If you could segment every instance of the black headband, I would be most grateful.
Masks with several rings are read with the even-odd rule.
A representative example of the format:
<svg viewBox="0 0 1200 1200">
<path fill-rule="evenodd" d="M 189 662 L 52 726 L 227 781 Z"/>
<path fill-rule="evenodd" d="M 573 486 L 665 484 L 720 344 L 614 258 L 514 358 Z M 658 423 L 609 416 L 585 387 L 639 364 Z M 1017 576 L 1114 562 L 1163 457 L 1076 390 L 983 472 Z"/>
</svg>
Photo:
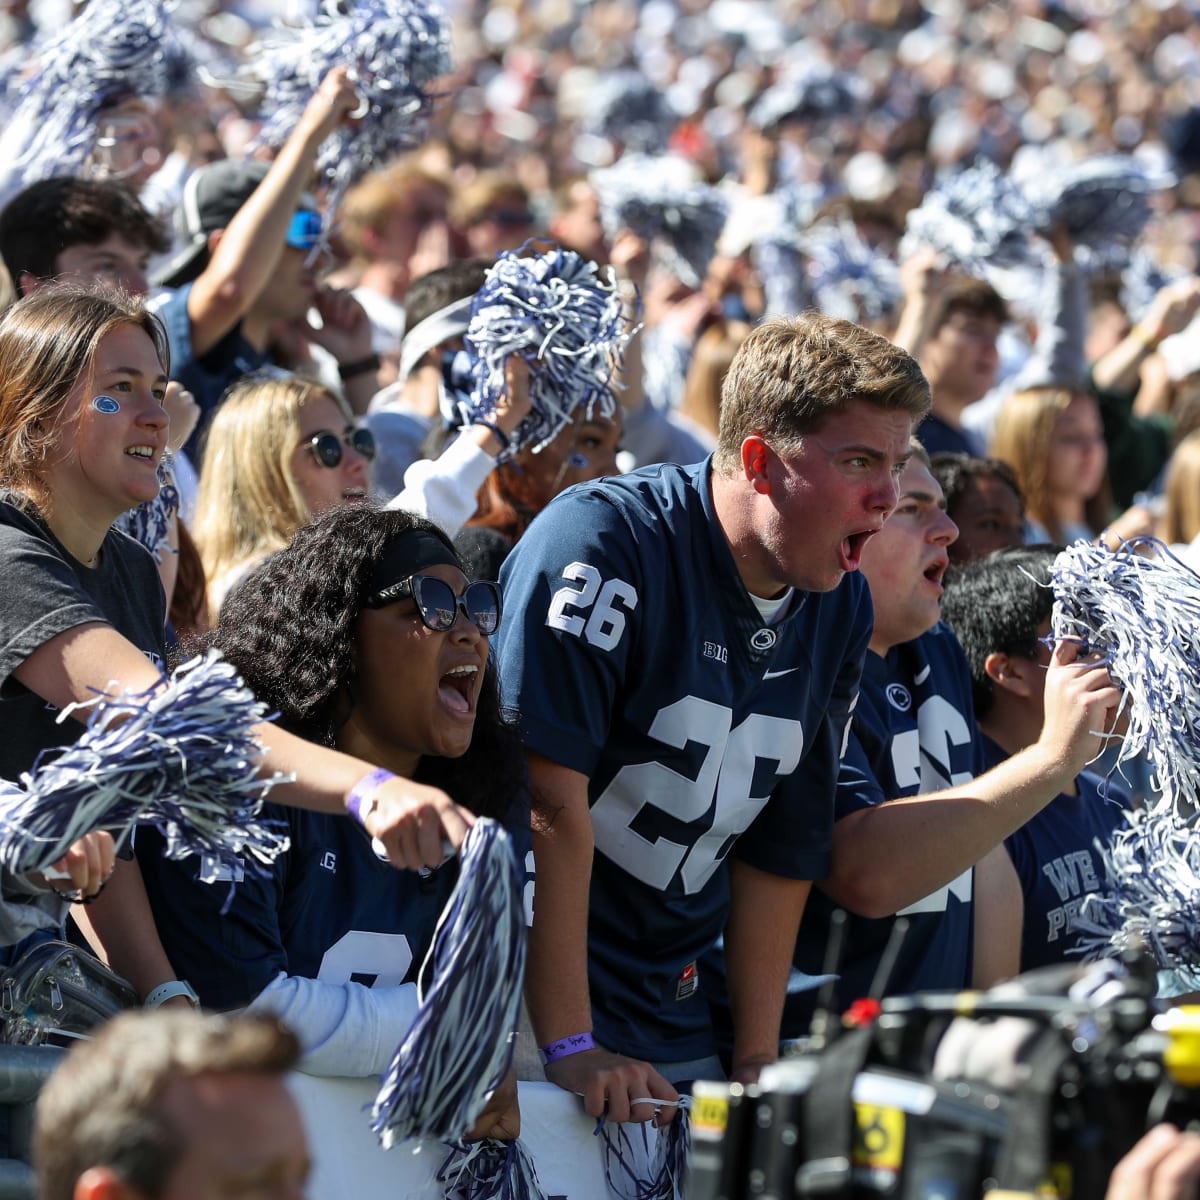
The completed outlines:
<svg viewBox="0 0 1200 1200">
<path fill-rule="evenodd" d="M 367 588 L 367 602 L 374 607 L 399 598 L 394 592 L 402 582 L 425 568 L 437 565 L 448 565 L 461 569 L 461 564 L 456 554 L 439 536 L 424 529 L 415 529 L 404 532 L 388 542 L 373 570 Z"/>
</svg>

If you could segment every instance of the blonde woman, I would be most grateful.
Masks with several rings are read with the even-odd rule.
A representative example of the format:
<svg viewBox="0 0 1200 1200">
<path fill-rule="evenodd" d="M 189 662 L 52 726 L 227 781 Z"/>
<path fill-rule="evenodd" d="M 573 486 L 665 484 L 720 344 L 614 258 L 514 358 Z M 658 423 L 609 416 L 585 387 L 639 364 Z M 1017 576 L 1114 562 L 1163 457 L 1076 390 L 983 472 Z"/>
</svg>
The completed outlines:
<svg viewBox="0 0 1200 1200">
<path fill-rule="evenodd" d="M 365 501 L 369 491 L 369 464 L 374 455 L 374 440 L 368 429 L 357 427 L 343 402 L 318 382 L 281 371 L 251 375 L 232 387 L 215 414 L 208 433 L 193 533 L 207 575 L 209 611 L 215 619 L 227 592 L 268 555 L 286 546 L 294 533 L 318 513 L 345 504 Z"/>
<path fill-rule="evenodd" d="M 1107 527 L 1111 504 L 1107 473 L 1107 451 L 1097 402 L 1089 394 L 1059 387 L 1039 387 L 1015 392 L 1002 405 L 993 430 L 990 454 L 1009 463 L 1016 474 L 1028 518 L 1027 542 L 1069 542 L 1081 539 L 1092 541 Z"/>
</svg>

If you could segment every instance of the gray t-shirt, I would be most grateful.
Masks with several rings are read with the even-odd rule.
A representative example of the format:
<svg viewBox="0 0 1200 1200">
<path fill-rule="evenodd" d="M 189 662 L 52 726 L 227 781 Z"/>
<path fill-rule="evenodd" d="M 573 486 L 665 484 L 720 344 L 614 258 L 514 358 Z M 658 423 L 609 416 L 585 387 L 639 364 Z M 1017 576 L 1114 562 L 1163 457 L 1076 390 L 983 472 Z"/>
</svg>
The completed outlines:
<svg viewBox="0 0 1200 1200">
<path fill-rule="evenodd" d="M 102 545 L 97 566 L 91 569 L 72 557 L 37 516 L 0 496 L 0 674 L 0 718 L 4 734 L 0 739 L 0 777 L 13 781 L 32 767 L 41 750 L 73 743 L 82 727 L 69 719 L 57 725 L 58 711 L 20 684 L 12 674 L 37 648 L 65 630 L 93 621 L 109 624 L 161 667 L 165 658 L 165 599 L 153 559 L 147 551 L 127 535 L 111 529 Z"/>
</svg>

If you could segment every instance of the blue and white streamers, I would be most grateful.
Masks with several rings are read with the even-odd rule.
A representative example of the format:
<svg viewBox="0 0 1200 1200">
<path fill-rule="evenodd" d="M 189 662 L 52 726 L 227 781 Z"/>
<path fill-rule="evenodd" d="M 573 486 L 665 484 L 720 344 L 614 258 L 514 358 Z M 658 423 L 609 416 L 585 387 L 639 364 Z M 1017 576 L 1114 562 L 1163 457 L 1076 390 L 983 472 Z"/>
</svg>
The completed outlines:
<svg viewBox="0 0 1200 1200">
<path fill-rule="evenodd" d="M 1047 232 L 1057 226 L 1065 228 L 1077 245 L 1110 255 L 1114 246 L 1129 247 L 1142 233 L 1151 215 L 1150 195 L 1170 184 L 1170 179 L 1153 177 L 1139 160 L 1130 155 L 1098 156 L 1029 173 L 1022 183 L 1022 189 L 1033 210 L 1033 228 Z"/>
<path fill-rule="evenodd" d="M 435 1177 L 442 1186 L 445 1200 L 546 1200 L 533 1160 L 519 1139 L 508 1141 L 489 1138 L 474 1142 L 455 1141 Z"/>
<path fill-rule="evenodd" d="M 159 463 L 158 472 L 160 486 L 158 495 L 152 500 L 143 503 L 123 514 L 115 523 L 117 528 L 132 537 L 150 551 L 156 562 L 161 563 L 164 548 L 171 554 L 179 553 L 168 543 L 173 520 L 178 513 L 180 505 L 180 494 L 174 482 L 170 455 L 168 451 Z"/>
<path fill-rule="evenodd" d="M 1161 542 L 1147 538 L 1126 542 L 1118 552 L 1080 541 L 1057 556 L 1050 579 L 1056 597 L 1051 621 L 1055 637 L 1080 638 L 1107 663 L 1110 675 L 1123 687 L 1128 726 L 1117 765 L 1143 752 L 1151 765 L 1151 790 L 1161 795 L 1115 836 L 1111 849 L 1105 853 L 1111 895 L 1090 898 L 1082 927 L 1089 935 L 1089 951 L 1105 943 L 1116 952 L 1140 938 L 1160 966 L 1200 980 L 1200 929 L 1196 909 L 1200 896 L 1200 831 L 1196 826 L 1198 769 L 1200 765 L 1200 577 L 1175 558 Z"/>
<path fill-rule="evenodd" d="M 908 213 L 906 232 L 900 244 L 900 258 L 908 258 L 921 246 L 928 246 L 969 273 L 983 275 L 988 265 L 1013 266 L 1026 261 L 1030 254 L 1027 232 L 1032 226 L 1034 211 L 1021 190 L 993 164 L 985 161 L 944 178 L 927 193 L 919 206 Z"/>
<path fill-rule="evenodd" d="M 44 755 L 0 803 L 0 864 L 15 873 L 40 871 L 59 860 L 74 842 L 92 830 L 107 830 L 121 844 L 136 824 L 153 824 L 165 836 L 167 858 L 180 859 L 195 853 L 203 856 L 205 881 L 212 882 L 222 866 L 265 867 L 287 848 L 287 838 L 259 817 L 263 796 L 281 777 L 263 779 L 259 773 L 262 750 L 252 731 L 266 714 L 228 663 L 213 651 L 182 665 L 160 686 L 145 692 L 124 691 L 65 708 L 58 719 L 87 716 L 87 729 L 77 741 L 60 752 Z"/>
<path fill-rule="evenodd" d="M 605 1175 L 610 1192 L 620 1200 L 683 1200 L 683 1186 L 691 1140 L 689 1111 L 690 1098 L 683 1095 L 673 1121 L 660 1128 L 650 1122 L 614 1124 L 601 1119 L 596 1131 L 604 1142 Z"/>
<path fill-rule="evenodd" d="M 0 203 L 20 189 L 50 176 L 82 173 L 94 150 L 101 111 L 127 99 L 158 99 L 167 94 L 170 77 L 168 59 L 168 7 L 161 0 L 91 0 L 58 36 L 37 47 L 38 70 L 20 84 L 21 100 L 11 114 L 1 143 L 4 183 Z M 180 50 L 172 47 L 171 54 L 177 58 Z"/>
<path fill-rule="evenodd" d="M 621 143 L 628 152 L 657 155 L 665 152 L 676 123 L 676 118 L 662 92 L 638 70 L 627 68 L 604 72 L 587 98 L 581 128 L 588 134 Z"/>
<path fill-rule="evenodd" d="M 421 973 L 419 1014 L 388 1067 L 372 1109 L 372 1126 L 385 1149 L 408 1138 L 461 1139 L 477 1120 L 511 1063 L 525 963 L 525 925 L 521 897 L 523 883 L 509 835 L 499 823 L 481 817 L 472 827 L 462 845 L 459 880 L 441 918 Z"/>
<path fill-rule="evenodd" d="M 1200 655 L 1196 646 L 1200 628 L 1200 577 L 1175 558 L 1162 543 L 1146 538 L 1124 543 L 1116 553 L 1097 543 L 1077 542 L 1055 558 L 1051 579 L 1055 600 L 1052 621 L 1055 638 L 1077 638 L 1103 657 L 1114 680 L 1123 687 L 1128 726 L 1118 764 L 1145 752 L 1152 770 L 1151 786 L 1163 796 L 1158 805 L 1172 807 L 1176 812 L 1195 811 L 1200 773 Z"/>
<path fill-rule="evenodd" d="M 886 318 L 900 305 L 903 295 L 898 266 L 888 255 L 870 246 L 860 235 L 851 220 L 844 219 L 837 221 L 821 221 L 799 238 L 799 247 L 806 257 L 810 286 L 817 308 L 826 315 L 859 323 L 877 322 Z"/>
<path fill-rule="evenodd" d="M 867 89 L 859 78 L 820 59 L 811 58 L 802 64 L 789 68 L 777 82 L 767 88 L 751 108 L 748 119 L 751 124 L 764 131 L 770 131 L 786 123 L 838 117 L 854 117 L 861 111 L 867 98 Z"/>
<path fill-rule="evenodd" d="M 474 298 L 466 338 L 474 381 L 471 397 L 458 414 L 463 423 L 494 418 L 497 403 L 506 391 L 506 360 L 515 353 L 529 363 L 532 411 L 509 438 L 511 452 L 526 446 L 539 451 L 568 424 L 579 406 L 610 417 L 617 407 L 612 391 L 612 378 L 631 332 L 611 270 L 603 282 L 594 264 L 569 251 L 557 250 L 527 258 L 516 252 L 501 253 Z"/>
<path fill-rule="evenodd" d="M 339 126 L 320 148 L 316 165 L 330 191 L 325 210 L 333 213 L 347 188 L 364 174 L 420 143 L 435 97 L 432 85 L 451 70 L 449 26 L 441 9 L 425 0 L 352 0 L 344 5 L 325 0 L 312 23 L 263 43 L 254 56 L 254 72 L 266 88 L 261 107 L 264 123 L 256 141 L 276 149 L 286 141 L 324 77 L 336 67 L 348 67 L 360 100 L 359 120 Z"/>
<path fill-rule="evenodd" d="M 689 287 L 700 288 L 728 215 L 728 201 L 717 187 L 698 181 L 692 164 L 672 155 L 656 157 L 626 154 L 613 166 L 593 171 L 589 178 L 598 195 L 601 223 L 610 242 L 621 229 L 628 229 L 651 244 L 665 266 Z"/>
<path fill-rule="evenodd" d="M 1100 848 L 1110 889 L 1086 897 L 1074 924 L 1080 934 L 1079 949 L 1086 958 L 1113 957 L 1126 950 L 1145 949 L 1160 969 L 1172 969 L 1187 990 L 1200 989 L 1200 838 L 1194 821 L 1183 821 L 1169 811 L 1134 811 L 1127 813 L 1127 824 L 1116 831 L 1108 848 Z"/>
</svg>

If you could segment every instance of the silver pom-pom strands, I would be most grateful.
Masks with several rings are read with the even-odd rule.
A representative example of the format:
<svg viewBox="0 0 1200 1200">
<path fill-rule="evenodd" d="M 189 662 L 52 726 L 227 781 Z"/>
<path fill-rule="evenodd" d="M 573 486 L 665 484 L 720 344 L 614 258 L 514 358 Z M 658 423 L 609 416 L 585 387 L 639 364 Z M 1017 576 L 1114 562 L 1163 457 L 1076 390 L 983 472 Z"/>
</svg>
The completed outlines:
<svg viewBox="0 0 1200 1200">
<path fill-rule="evenodd" d="M 1033 228 L 1043 231 L 1064 227 L 1077 245 L 1110 255 L 1114 246 L 1128 247 L 1141 236 L 1151 215 L 1150 195 L 1168 185 L 1169 180 L 1154 178 L 1135 157 L 1124 155 L 1104 155 L 1031 173 L 1021 187 L 1033 210 Z"/>
<path fill-rule="evenodd" d="M 516 354 L 530 364 L 531 412 L 509 438 L 510 453 L 527 446 L 536 451 L 553 439 L 572 419 L 580 405 L 608 417 L 616 410 L 611 381 L 631 332 L 611 270 L 603 282 L 595 265 L 573 252 L 558 250 L 526 258 L 519 252 L 501 253 L 473 300 L 466 338 L 473 380 L 470 398 L 460 403 L 459 419 L 466 424 L 494 420 L 497 402 L 505 394 L 507 361 Z"/>
<path fill-rule="evenodd" d="M 21 100 L 9 118 L 0 146 L 4 150 L 2 203 L 21 188 L 50 176 L 82 173 L 95 151 L 102 111 L 128 99 L 158 99 L 167 93 L 169 81 L 167 42 L 169 36 L 167 7 L 159 0 L 91 0 L 63 31 L 37 49 L 38 70 L 20 85 Z"/>
<path fill-rule="evenodd" d="M 150 551 L 156 562 L 161 562 L 163 552 L 179 553 L 168 544 L 172 521 L 180 508 L 180 494 L 173 481 L 169 450 L 160 462 L 158 472 L 160 486 L 158 495 L 152 500 L 146 501 L 123 514 L 116 522 L 116 527 L 133 538 Z"/>
<path fill-rule="evenodd" d="M 818 309 L 826 315 L 859 323 L 881 321 L 895 310 L 904 296 L 898 266 L 891 258 L 866 243 L 850 220 L 819 222 L 800 237 L 798 244 L 806 259 L 811 291 Z"/>
<path fill-rule="evenodd" d="M 281 777 L 266 780 L 259 775 L 261 748 L 251 730 L 266 714 L 227 662 L 211 652 L 179 667 L 163 685 L 148 692 L 122 692 L 65 708 L 59 718 L 87 716 L 87 728 L 80 738 L 55 757 L 43 756 L 4 800 L 0 815 L 0 864 L 18 874 L 43 870 L 60 859 L 74 842 L 93 830 L 107 830 L 122 844 L 136 824 L 154 824 L 165 837 L 167 857 L 177 859 L 202 854 L 208 883 L 214 881 L 222 865 L 267 866 L 288 846 L 287 838 L 259 818 L 263 796 Z"/>
<path fill-rule="evenodd" d="M 437 1181 L 442 1185 L 444 1200 L 546 1200 L 533 1160 L 520 1140 L 504 1141 L 489 1138 L 474 1142 L 457 1141 L 451 1144 L 450 1152 L 437 1173 Z"/>
<path fill-rule="evenodd" d="M 1147 538 L 1126 542 L 1118 552 L 1085 541 L 1076 543 L 1056 557 L 1050 582 L 1055 594 L 1052 624 L 1055 638 L 1077 638 L 1101 656 L 1113 678 L 1123 686 L 1128 726 L 1117 765 L 1144 752 L 1152 768 L 1151 786 L 1160 797 L 1129 820 L 1104 853 L 1109 891 L 1089 898 L 1079 925 L 1085 932 L 1084 952 L 1117 952 L 1137 942 L 1146 946 L 1157 964 L 1200 982 L 1200 832 L 1197 828 L 1197 776 L 1200 765 L 1200 656 L 1197 652 L 1197 633 L 1200 629 L 1200 577 L 1175 558 L 1161 542 Z"/>
<path fill-rule="evenodd" d="M 788 70 L 780 80 L 766 89 L 750 110 L 748 119 L 751 124 L 764 131 L 774 130 L 787 123 L 856 116 L 862 109 L 867 97 L 867 90 L 859 78 L 820 59 L 811 59 Z"/>
<path fill-rule="evenodd" d="M 651 155 L 665 153 L 677 120 L 661 91 L 639 71 L 627 68 L 603 73 L 588 96 L 580 128 L 587 134 L 620 143 L 627 151 Z"/>
<path fill-rule="evenodd" d="M 285 142 L 323 79 L 334 67 L 348 67 L 361 102 L 353 123 L 339 127 L 319 148 L 317 167 L 330 192 L 326 211 L 334 211 L 347 188 L 362 176 L 421 142 L 434 99 L 434 83 L 451 69 L 448 23 L 440 8 L 423 0 L 355 0 L 344 7 L 327 0 L 311 24 L 264 43 L 255 56 L 255 73 L 265 88 L 261 107 L 265 120 L 257 142 L 277 149 Z"/>
<path fill-rule="evenodd" d="M 610 242 L 623 228 L 648 241 L 665 266 L 689 287 L 700 288 L 728 215 L 728 203 L 717 187 L 697 181 L 693 167 L 684 160 L 673 156 L 624 155 L 614 166 L 593 171 L 589 178 L 598 195 L 601 223 Z"/>
<path fill-rule="evenodd" d="M 1020 189 L 988 161 L 950 175 L 938 183 L 907 216 L 906 231 L 900 246 L 901 259 L 909 258 L 919 247 L 929 246 L 949 261 L 974 274 L 982 274 L 989 265 L 1016 266 L 1030 258 L 1028 232 L 1032 226 L 1033 210 Z"/>
<path fill-rule="evenodd" d="M 620 1200 L 683 1200 L 683 1187 L 691 1140 L 689 1109 L 691 1097 L 681 1096 L 674 1118 L 668 1125 L 657 1127 L 651 1123 L 631 1124 L 614 1124 L 600 1119 L 596 1132 L 604 1141 L 604 1166 L 609 1192 Z"/>
<path fill-rule="evenodd" d="M 525 924 L 521 896 L 523 883 L 509 835 L 499 823 L 482 817 L 471 828 L 460 850 L 460 876 L 439 924 L 421 972 L 420 1005 L 416 1019 L 387 1069 L 372 1109 L 372 1127 L 385 1148 L 412 1137 L 451 1141 L 462 1138 L 477 1120 L 511 1063 L 525 963 Z"/>
<path fill-rule="evenodd" d="M 1145 950 L 1160 969 L 1172 969 L 1187 990 L 1200 989 L 1200 840 L 1194 823 L 1180 820 L 1168 810 L 1128 812 L 1127 825 L 1117 830 L 1109 847 L 1102 850 L 1109 887 L 1106 891 L 1087 897 L 1074 923 L 1080 933 L 1079 950 L 1087 958 L 1112 957 L 1128 950 Z"/>
<path fill-rule="evenodd" d="M 1127 542 L 1116 553 L 1099 544 L 1077 542 L 1055 558 L 1051 581 L 1056 599 L 1052 618 L 1054 637 L 1078 639 L 1103 657 L 1113 678 L 1123 687 L 1128 724 L 1118 763 L 1145 752 L 1152 768 L 1152 785 L 1163 797 L 1158 803 L 1181 813 L 1195 811 L 1200 770 L 1200 654 L 1196 643 L 1200 626 L 1200 578 L 1171 554 L 1163 544 L 1148 538 Z"/>
</svg>

